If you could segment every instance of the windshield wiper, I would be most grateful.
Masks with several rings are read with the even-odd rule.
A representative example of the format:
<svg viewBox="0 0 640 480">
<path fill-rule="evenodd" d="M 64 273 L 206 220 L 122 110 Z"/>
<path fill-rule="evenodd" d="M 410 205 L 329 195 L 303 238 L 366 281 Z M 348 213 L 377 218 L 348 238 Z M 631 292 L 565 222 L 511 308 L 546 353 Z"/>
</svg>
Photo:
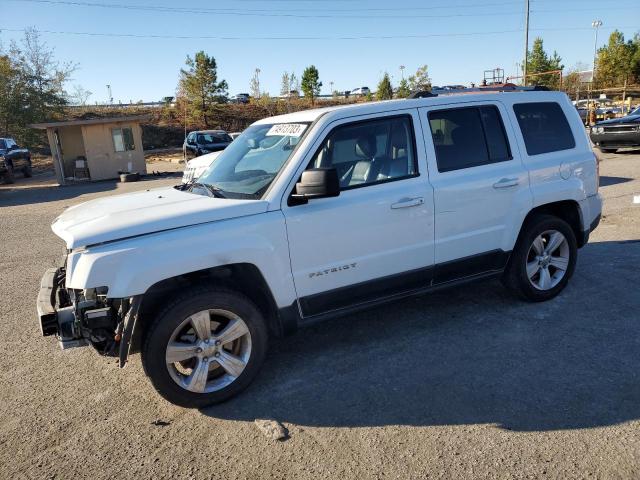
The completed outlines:
<svg viewBox="0 0 640 480">
<path fill-rule="evenodd" d="M 209 192 L 213 197 L 218 198 L 227 198 L 222 192 L 222 190 L 212 185 L 198 182 L 193 182 L 189 184 L 190 190 L 191 190 L 195 187 L 203 188 Z"/>
</svg>

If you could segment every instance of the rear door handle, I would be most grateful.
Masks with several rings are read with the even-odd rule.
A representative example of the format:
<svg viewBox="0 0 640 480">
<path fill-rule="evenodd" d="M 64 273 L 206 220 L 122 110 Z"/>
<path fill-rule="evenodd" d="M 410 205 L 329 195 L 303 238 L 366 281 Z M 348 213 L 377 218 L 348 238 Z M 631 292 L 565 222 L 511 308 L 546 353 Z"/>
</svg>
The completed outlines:
<svg viewBox="0 0 640 480">
<path fill-rule="evenodd" d="M 520 183 L 519 182 L 518 178 L 502 178 L 497 182 L 493 184 L 493 188 L 506 188 L 516 186 Z"/>
<path fill-rule="evenodd" d="M 405 198 L 391 205 L 391 209 L 407 208 L 410 207 L 422 205 L 424 202 L 424 197 L 416 197 L 414 198 Z"/>
</svg>

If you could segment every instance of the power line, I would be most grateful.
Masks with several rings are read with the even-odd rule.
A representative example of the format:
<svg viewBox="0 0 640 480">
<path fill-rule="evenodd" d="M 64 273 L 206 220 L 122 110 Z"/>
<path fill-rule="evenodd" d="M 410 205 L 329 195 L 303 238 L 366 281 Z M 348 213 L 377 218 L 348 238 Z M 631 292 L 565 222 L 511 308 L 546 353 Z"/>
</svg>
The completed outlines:
<svg viewBox="0 0 640 480">
<path fill-rule="evenodd" d="M 352 15 L 343 15 L 332 13 L 299 14 L 295 13 L 270 13 L 274 10 L 259 10 L 255 11 L 234 9 L 232 10 L 173 7 L 169 7 L 153 5 L 112 4 L 71 0 L 12 0 L 17 2 L 89 7 L 108 9 L 118 9 L 134 11 L 149 11 L 163 13 L 177 13 L 231 16 L 247 16 L 292 18 L 333 19 L 355 19 L 368 18 L 377 19 L 400 18 L 453 18 L 457 17 L 502 16 L 519 15 L 521 12 L 501 12 L 453 13 L 430 15 L 421 14 L 373 15 L 362 14 Z M 361 9 L 356 11 L 367 10 Z"/>
<path fill-rule="evenodd" d="M 326 12 L 328 9 L 299 9 L 250 9 L 228 8 L 198 8 L 170 7 L 158 5 L 125 4 L 94 2 L 79 0 L 11 0 L 16 2 L 88 7 L 108 9 L 118 9 L 138 11 L 150 11 L 162 13 L 175 13 L 235 16 L 250 16 L 296 18 L 328 18 L 332 19 L 341 18 L 347 19 L 366 18 L 444 18 L 490 16 L 501 16 L 520 15 L 520 12 L 501 12 L 452 13 L 432 15 L 411 14 L 399 15 L 369 15 L 365 14 L 353 15 L 344 15 L 333 13 L 309 13 L 313 11 Z M 403 10 L 426 10 L 449 9 L 460 7 L 468 8 L 479 7 L 485 8 L 491 6 L 520 6 L 519 1 L 501 2 L 477 4 L 434 5 L 425 7 L 380 8 L 374 7 L 364 7 L 357 9 L 348 9 L 340 8 L 340 12 L 383 12 Z M 601 11 L 603 8 L 579 9 L 532 10 L 541 13 L 558 13 L 594 11 Z M 617 9 L 633 8 L 628 6 L 618 7 L 612 7 Z M 306 14 L 290 13 L 295 11 L 306 12 Z M 607 6 L 607 10 L 612 10 L 611 6 Z M 538 0 L 534 3 L 538 3 L 545 0 Z M 590 0 L 581 0 L 582 3 Z"/>
<path fill-rule="evenodd" d="M 248 12 L 263 13 L 284 11 L 285 12 L 311 12 L 315 11 L 326 12 L 328 7 L 320 8 L 271 8 L 267 9 L 228 8 L 219 7 L 213 8 L 200 7 L 196 8 L 170 7 L 154 5 L 107 4 L 99 2 L 95 2 L 66 0 L 12 0 L 16 2 L 27 3 L 36 3 L 81 6 L 91 7 L 112 8 L 139 9 L 172 12 L 198 13 L 208 12 L 215 13 L 228 11 L 229 12 Z M 519 5 L 519 1 L 511 1 L 488 3 L 471 3 L 424 6 L 410 6 L 402 7 L 402 10 L 418 10 L 423 11 L 445 9 L 449 10 L 460 7 L 467 8 L 484 8 L 492 6 L 500 6 Z M 399 7 L 372 7 L 366 6 L 358 8 L 344 8 L 340 6 L 340 12 L 386 11 L 398 11 Z"/>
<path fill-rule="evenodd" d="M 197 40 L 210 40 L 231 41 L 246 40 L 277 41 L 298 40 L 302 41 L 307 40 L 364 40 L 409 39 L 467 36 L 482 36 L 515 33 L 520 33 L 525 31 L 521 28 L 509 30 L 476 32 L 437 33 L 425 34 L 379 35 L 315 36 L 256 36 L 194 35 L 148 34 L 118 33 L 112 32 L 88 32 L 44 30 L 36 29 L 38 33 L 48 34 L 97 37 L 110 37 L 150 39 Z M 538 28 L 529 30 L 538 32 L 551 31 L 570 31 L 591 30 L 591 27 L 562 27 L 558 28 Z M 15 29 L 0 29 L 0 32 L 24 32 L 27 27 Z M 606 29 L 632 29 L 636 26 L 607 26 Z"/>
</svg>

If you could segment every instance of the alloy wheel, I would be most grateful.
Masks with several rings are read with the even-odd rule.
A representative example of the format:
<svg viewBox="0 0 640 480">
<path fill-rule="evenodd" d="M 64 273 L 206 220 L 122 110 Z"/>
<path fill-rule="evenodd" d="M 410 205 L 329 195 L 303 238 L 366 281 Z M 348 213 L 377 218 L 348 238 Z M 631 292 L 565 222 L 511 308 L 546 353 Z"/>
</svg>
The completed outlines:
<svg viewBox="0 0 640 480">
<path fill-rule="evenodd" d="M 186 318 L 174 331 L 167 345 L 165 357 L 167 368 L 171 377 L 178 385 L 186 390 L 197 393 L 211 393 L 222 389 L 234 382 L 243 372 L 251 356 L 251 335 L 245 322 L 238 316 L 232 312 L 220 309 L 211 309 L 197 312 Z"/>
<path fill-rule="evenodd" d="M 570 250 L 568 242 L 565 236 L 560 232 L 556 230 L 547 230 L 538 235 L 533 241 L 528 253 L 526 262 L 526 273 L 529 280 L 535 289 L 544 291 L 549 290 L 557 286 L 566 274 L 570 260 Z"/>
</svg>

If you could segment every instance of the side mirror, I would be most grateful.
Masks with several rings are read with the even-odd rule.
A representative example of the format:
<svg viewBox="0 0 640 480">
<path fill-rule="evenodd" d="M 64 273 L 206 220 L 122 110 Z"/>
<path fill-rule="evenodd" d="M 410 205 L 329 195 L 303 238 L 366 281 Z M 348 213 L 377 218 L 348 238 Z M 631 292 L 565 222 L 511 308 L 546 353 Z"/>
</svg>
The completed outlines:
<svg viewBox="0 0 640 480">
<path fill-rule="evenodd" d="M 334 168 L 317 168 L 306 170 L 302 173 L 300 182 L 296 183 L 296 193 L 291 195 L 289 202 L 289 206 L 304 204 L 308 203 L 308 199 L 314 199 L 340 196 L 340 185 L 337 170 Z"/>
</svg>

